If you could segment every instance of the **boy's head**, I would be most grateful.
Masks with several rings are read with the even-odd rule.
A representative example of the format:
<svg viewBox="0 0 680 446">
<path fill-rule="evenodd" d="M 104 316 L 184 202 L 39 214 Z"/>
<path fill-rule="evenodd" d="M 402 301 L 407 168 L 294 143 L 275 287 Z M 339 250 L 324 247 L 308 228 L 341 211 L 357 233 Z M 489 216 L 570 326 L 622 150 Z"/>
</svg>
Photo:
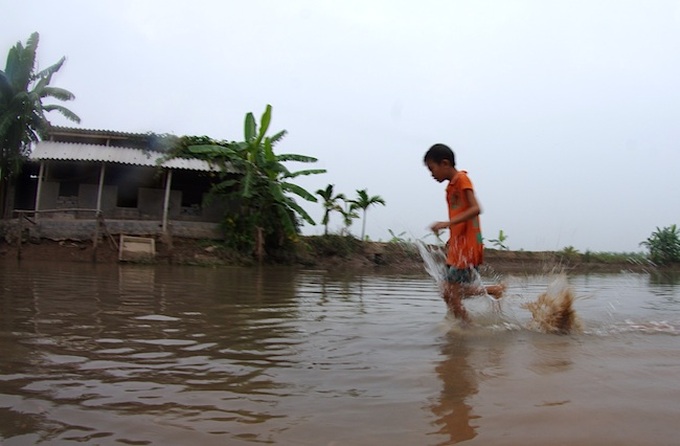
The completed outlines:
<svg viewBox="0 0 680 446">
<path fill-rule="evenodd" d="M 452 150 L 446 145 L 438 143 L 433 145 L 426 153 L 424 157 L 424 162 L 430 171 L 434 179 L 439 182 L 446 180 L 450 180 L 455 172 L 455 156 Z"/>
</svg>

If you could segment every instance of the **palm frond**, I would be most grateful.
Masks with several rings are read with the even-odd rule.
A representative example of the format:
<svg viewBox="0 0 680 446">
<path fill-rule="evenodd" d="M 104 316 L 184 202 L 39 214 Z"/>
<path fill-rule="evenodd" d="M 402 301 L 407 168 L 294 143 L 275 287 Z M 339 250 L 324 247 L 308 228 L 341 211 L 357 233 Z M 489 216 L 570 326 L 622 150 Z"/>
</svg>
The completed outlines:
<svg viewBox="0 0 680 446">
<path fill-rule="evenodd" d="M 63 115 L 64 117 L 73 122 L 80 123 L 81 121 L 80 117 L 73 112 L 69 109 L 60 105 L 56 104 L 43 105 L 42 109 L 47 112 L 52 111 L 56 111 Z"/>
<path fill-rule="evenodd" d="M 277 158 L 273 150 L 273 145 L 271 139 L 267 137 L 265 137 L 263 146 L 264 150 L 263 154 L 264 156 L 264 160 L 271 162 L 277 161 Z"/>
<path fill-rule="evenodd" d="M 244 198 L 251 198 L 253 194 L 253 184 L 254 182 L 252 173 L 246 171 L 246 175 L 244 177 L 242 184 L 243 184 L 242 189 L 242 194 Z"/>
<path fill-rule="evenodd" d="M 15 90 L 27 90 L 32 79 L 32 75 L 35 64 L 36 55 L 39 38 L 39 34 L 36 31 L 29 36 L 25 47 L 19 42 L 9 50 L 7 61 L 6 72 Z"/>
<path fill-rule="evenodd" d="M 297 232 L 296 225 L 296 221 L 291 211 L 292 207 L 287 203 L 274 206 L 273 211 L 277 216 L 277 220 L 283 228 L 284 233 L 289 236 L 295 235 Z"/>
<path fill-rule="evenodd" d="M 283 190 L 293 193 L 308 201 L 313 202 L 318 202 L 318 199 L 314 195 L 310 193 L 305 189 L 300 186 L 293 183 L 280 183 Z"/>
<path fill-rule="evenodd" d="M 34 75 L 34 78 L 39 79 L 45 78 L 49 81 L 54 73 L 56 73 L 61 68 L 67 58 L 62 57 L 58 62 L 50 66 Z"/>
<path fill-rule="evenodd" d="M 308 223 L 312 225 L 316 225 L 316 223 L 310 215 L 300 206 L 292 200 L 288 201 L 288 206 L 292 209 L 299 215 Z"/>
<path fill-rule="evenodd" d="M 287 134 L 288 132 L 285 130 L 281 130 L 281 131 L 277 133 L 271 137 L 270 138 L 273 144 L 275 144 L 282 140 Z"/>
<path fill-rule="evenodd" d="M 311 169 L 307 170 L 304 170 L 291 173 L 287 174 L 284 178 L 293 178 L 301 176 L 313 175 L 318 174 L 322 174 L 327 172 L 326 169 Z"/>
<path fill-rule="evenodd" d="M 272 182 L 270 183 L 269 184 L 269 192 L 276 203 L 277 202 L 281 202 L 285 201 L 286 198 L 284 194 L 283 188 L 283 184 L 275 183 L 276 182 Z"/>
<path fill-rule="evenodd" d="M 269 127 L 271 120 L 272 110 L 272 106 L 268 103 L 261 117 L 260 124 L 260 128 L 257 137 L 256 141 L 256 145 L 259 146 L 263 140 Z"/>
<path fill-rule="evenodd" d="M 318 161 L 318 159 L 314 157 L 296 154 L 281 154 L 277 155 L 277 159 L 281 162 L 291 161 L 309 163 L 313 163 Z"/>
<path fill-rule="evenodd" d="M 253 140 L 255 138 L 257 130 L 255 119 L 252 113 L 247 113 L 244 124 L 244 136 L 246 142 Z"/>
<path fill-rule="evenodd" d="M 249 148 L 249 144 L 247 142 L 243 141 L 244 142 L 237 142 L 231 143 L 227 146 L 238 152 L 244 152 Z"/>
<path fill-rule="evenodd" d="M 0 103 L 8 102 L 14 94 L 14 91 L 10 82 L 10 80 L 4 72 L 0 70 Z"/>
<path fill-rule="evenodd" d="M 75 99 L 75 95 L 71 92 L 67 90 L 62 88 L 45 86 L 45 87 L 41 89 L 38 93 L 41 98 L 51 97 L 63 101 L 70 101 Z"/>
</svg>

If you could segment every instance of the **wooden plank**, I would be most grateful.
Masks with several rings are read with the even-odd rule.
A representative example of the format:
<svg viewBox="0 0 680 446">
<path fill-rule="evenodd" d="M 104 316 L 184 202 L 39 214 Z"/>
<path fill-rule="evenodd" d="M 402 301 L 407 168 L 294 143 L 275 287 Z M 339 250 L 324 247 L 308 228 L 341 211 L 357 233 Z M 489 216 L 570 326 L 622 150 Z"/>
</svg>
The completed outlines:
<svg viewBox="0 0 680 446">
<path fill-rule="evenodd" d="M 133 236 L 129 236 L 121 234 L 120 236 L 119 251 L 119 261 L 138 261 L 153 260 L 155 257 L 155 240 L 152 238 Z"/>
</svg>

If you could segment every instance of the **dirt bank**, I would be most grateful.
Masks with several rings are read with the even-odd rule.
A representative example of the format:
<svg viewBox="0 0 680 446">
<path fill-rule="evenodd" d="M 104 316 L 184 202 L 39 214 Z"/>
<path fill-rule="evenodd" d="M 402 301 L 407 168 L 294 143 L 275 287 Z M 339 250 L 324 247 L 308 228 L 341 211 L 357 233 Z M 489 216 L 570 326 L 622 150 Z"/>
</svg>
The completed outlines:
<svg viewBox="0 0 680 446">
<path fill-rule="evenodd" d="M 321 243 L 319 238 L 306 238 L 302 237 L 296 252 L 274 262 L 270 259 L 265 262 L 314 268 L 329 269 L 341 267 L 345 269 L 361 271 L 388 270 L 400 272 L 424 272 L 423 261 L 413 245 L 352 241 L 349 246 Z M 548 273 L 557 271 L 576 272 L 648 271 L 651 267 L 645 262 L 628 260 L 623 257 L 605 262 L 591 259 L 583 255 L 564 256 L 553 252 L 503 251 L 488 249 L 485 253 L 485 272 L 503 274 L 512 273 Z M 0 243 L 0 259 L 19 259 L 23 262 L 54 260 L 77 262 L 119 263 L 118 245 L 114 239 L 103 240 L 94 248 L 92 242 L 74 241 L 56 241 L 43 239 L 21 244 L 21 249 L 15 244 Z M 154 263 L 165 264 L 204 265 L 253 265 L 258 264 L 251 258 L 246 258 L 228 250 L 216 243 L 204 240 L 176 239 L 170 243 L 157 242 Z"/>
</svg>

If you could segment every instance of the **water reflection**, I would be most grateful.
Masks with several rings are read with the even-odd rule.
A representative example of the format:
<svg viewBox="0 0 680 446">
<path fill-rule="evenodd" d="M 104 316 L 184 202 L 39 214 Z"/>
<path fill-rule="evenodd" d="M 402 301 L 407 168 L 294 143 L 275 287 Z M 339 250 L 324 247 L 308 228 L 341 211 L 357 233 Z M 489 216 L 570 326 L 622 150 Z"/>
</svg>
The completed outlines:
<svg viewBox="0 0 680 446">
<path fill-rule="evenodd" d="M 680 301 L 680 272 L 674 271 L 656 271 L 649 275 L 649 283 L 650 291 L 655 295 L 663 299 L 660 301 L 655 303 L 654 306 L 659 309 L 668 310 L 676 309 L 677 305 Z"/>
<path fill-rule="evenodd" d="M 441 445 L 458 443 L 475 437 L 477 426 L 473 423 L 478 416 L 474 415 L 473 409 L 468 401 L 478 390 L 476 371 L 470 364 L 468 358 L 471 352 L 464 336 L 454 332 L 446 334 L 440 347 L 442 359 L 434 369 L 441 380 L 442 388 L 439 397 L 429 406 L 436 419 L 434 423 L 438 428 L 435 434 L 446 435 L 449 439 L 437 444 Z"/>
<path fill-rule="evenodd" d="M 656 444 L 672 444 L 675 434 L 678 359 L 676 354 L 679 304 L 677 284 L 651 283 L 647 275 L 573 277 L 576 294 L 590 296 L 576 304 L 589 333 L 559 337 L 526 330 L 527 314 L 520 305 L 543 291 L 551 279 L 527 277 L 512 284 L 499 314 L 484 299 L 469 303 L 478 327 L 464 332 L 442 325 L 446 320 L 436 284 L 426 275 L 358 275 L 277 268 L 192 268 L 61 264 L 57 262 L 18 267 L 0 262 L 0 442 L 4 444 L 81 444 L 250 445 L 258 443 L 301 445 L 452 444 L 464 442 L 498 444 L 511 431 L 513 444 L 537 444 L 525 427 L 540 419 L 542 430 L 561 429 L 563 419 L 581 419 L 583 412 L 602 413 L 602 402 L 614 397 L 624 408 L 625 398 L 645 402 L 644 413 L 655 419 Z M 636 424 L 640 411 L 618 409 L 619 431 Z M 590 426 L 594 444 L 607 444 L 611 429 Z M 633 443 L 645 444 L 637 430 L 626 433 Z M 596 371 L 601 381 L 590 379 Z"/>
<path fill-rule="evenodd" d="M 274 270 L 267 275 L 259 270 L 227 270 L 218 275 L 194 274 L 190 271 L 178 270 L 159 276 L 154 268 L 126 267 L 110 270 L 85 267 L 75 271 L 58 270 L 50 274 L 24 272 L 21 279 L 3 281 L 13 289 L 3 304 L 9 311 L 4 312 L 2 333 L 16 333 L 16 340 L 5 338 L 2 343 L 3 359 L 1 371 L 6 384 L 1 393 L 33 395 L 35 409 L 24 407 L 24 411 L 35 414 L 20 423 L 3 423 L 2 436 L 12 437 L 41 423 L 51 425 L 42 415 L 55 403 L 71 409 L 55 426 L 43 426 L 42 440 L 61 438 L 78 425 L 84 410 L 96 409 L 116 412 L 121 416 L 156 416 L 173 412 L 174 425 L 196 428 L 223 430 L 222 423 L 231 420 L 251 425 L 287 415 L 274 409 L 278 400 L 287 394 L 289 385 L 279 381 L 267 370 L 290 366 L 298 330 L 289 322 L 297 317 L 295 282 L 286 274 L 283 282 Z M 197 402 L 206 398 L 199 412 Z"/>
<path fill-rule="evenodd" d="M 538 375 L 550 375 L 556 373 L 568 372 L 573 366 L 573 360 L 571 357 L 571 350 L 576 342 L 573 338 L 568 336 L 562 337 L 546 337 L 536 336 L 531 339 L 532 354 L 532 358 L 528 368 Z"/>
<path fill-rule="evenodd" d="M 649 283 L 652 285 L 665 285 L 676 286 L 680 285 L 680 271 L 675 271 L 653 270 L 649 275 Z"/>
</svg>

